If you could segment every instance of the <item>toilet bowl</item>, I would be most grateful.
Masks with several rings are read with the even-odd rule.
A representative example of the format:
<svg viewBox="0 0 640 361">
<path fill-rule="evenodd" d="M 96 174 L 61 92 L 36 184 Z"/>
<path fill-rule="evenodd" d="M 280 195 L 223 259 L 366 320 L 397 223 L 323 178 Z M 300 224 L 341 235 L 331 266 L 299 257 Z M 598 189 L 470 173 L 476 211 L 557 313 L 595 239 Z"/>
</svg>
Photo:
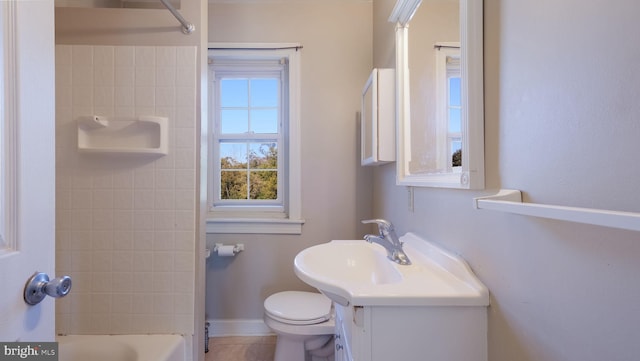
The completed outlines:
<svg viewBox="0 0 640 361">
<path fill-rule="evenodd" d="M 335 324 L 333 316 L 331 300 L 319 293 L 295 291 L 286 291 L 271 295 L 264 302 L 264 322 L 277 336 L 275 355 L 274 361 L 334 361 L 334 346 L 333 339 Z"/>
</svg>

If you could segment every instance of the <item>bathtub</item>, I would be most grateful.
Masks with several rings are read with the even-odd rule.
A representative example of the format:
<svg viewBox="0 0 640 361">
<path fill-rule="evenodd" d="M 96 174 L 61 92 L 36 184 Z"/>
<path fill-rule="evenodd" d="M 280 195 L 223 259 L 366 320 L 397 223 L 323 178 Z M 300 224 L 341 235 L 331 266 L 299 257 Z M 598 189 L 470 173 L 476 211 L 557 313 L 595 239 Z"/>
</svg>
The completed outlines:
<svg viewBox="0 0 640 361">
<path fill-rule="evenodd" d="M 184 338 L 178 335 L 67 335 L 57 337 L 59 361 L 185 361 L 185 345 Z"/>
</svg>

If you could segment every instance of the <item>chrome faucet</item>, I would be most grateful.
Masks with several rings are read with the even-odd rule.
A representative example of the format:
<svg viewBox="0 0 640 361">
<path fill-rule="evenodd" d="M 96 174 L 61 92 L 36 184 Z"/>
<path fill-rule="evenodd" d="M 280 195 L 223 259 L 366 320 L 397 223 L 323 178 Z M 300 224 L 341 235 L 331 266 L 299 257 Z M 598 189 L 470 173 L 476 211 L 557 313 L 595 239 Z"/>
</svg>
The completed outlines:
<svg viewBox="0 0 640 361">
<path fill-rule="evenodd" d="M 400 241 L 395 233 L 394 228 L 392 223 L 383 219 L 370 219 L 360 221 L 365 224 L 369 224 L 374 223 L 378 225 L 379 235 L 366 234 L 363 238 L 370 243 L 377 243 L 386 249 L 388 258 L 393 261 L 401 265 L 410 265 L 411 262 L 403 250 L 403 243 Z"/>
</svg>

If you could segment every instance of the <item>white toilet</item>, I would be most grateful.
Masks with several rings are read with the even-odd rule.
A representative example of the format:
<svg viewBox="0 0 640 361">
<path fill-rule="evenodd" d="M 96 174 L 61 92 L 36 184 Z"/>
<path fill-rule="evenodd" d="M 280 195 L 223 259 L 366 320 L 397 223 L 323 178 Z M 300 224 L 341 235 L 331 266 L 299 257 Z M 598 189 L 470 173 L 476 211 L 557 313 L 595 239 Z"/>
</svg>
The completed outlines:
<svg viewBox="0 0 640 361">
<path fill-rule="evenodd" d="M 295 291 L 286 291 L 271 295 L 264 302 L 264 320 L 266 325 L 277 334 L 276 348 L 274 361 L 334 361 L 334 344 L 333 339 L 335 323 L 333 316 L 331 300 L 319 293 Z"/>
</svg>

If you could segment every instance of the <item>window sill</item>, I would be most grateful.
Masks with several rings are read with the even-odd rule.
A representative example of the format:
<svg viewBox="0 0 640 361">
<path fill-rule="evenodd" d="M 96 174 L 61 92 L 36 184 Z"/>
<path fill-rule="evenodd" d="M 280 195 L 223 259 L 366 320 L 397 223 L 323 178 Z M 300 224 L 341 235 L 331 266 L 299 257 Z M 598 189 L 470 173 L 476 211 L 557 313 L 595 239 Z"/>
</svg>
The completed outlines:
<svg viewBox="0 0 640 361">
<path fill-rule="evenodd" d="M 280 219 L 258 218 L 209 218 L 206 222 L 206 232 L 209 234 L 302 234 L 302 225 L 306 222 L 302 219 L 292 220 L 294 219 Z"/>
</svg>

